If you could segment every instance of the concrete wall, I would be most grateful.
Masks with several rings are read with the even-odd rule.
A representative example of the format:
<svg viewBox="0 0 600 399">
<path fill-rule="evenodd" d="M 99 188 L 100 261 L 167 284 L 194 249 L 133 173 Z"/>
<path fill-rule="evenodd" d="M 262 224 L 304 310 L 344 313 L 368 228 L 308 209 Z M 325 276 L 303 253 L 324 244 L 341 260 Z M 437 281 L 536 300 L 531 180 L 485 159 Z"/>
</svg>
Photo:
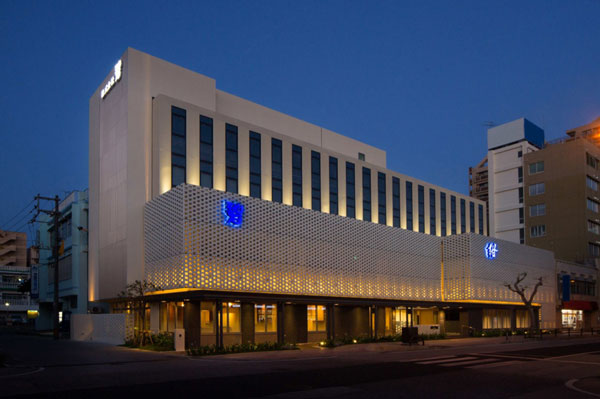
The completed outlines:
<svg viewBox="0 0 600 399">
<path fill-rule="evenodd" d="M 73 314 L 71 320 L 71 339 L 78 341 L 90 341 L 118 345 L 122 344 L 133 335 L 133 322 L 132 317 L 124 314 Z"/>
</svg>

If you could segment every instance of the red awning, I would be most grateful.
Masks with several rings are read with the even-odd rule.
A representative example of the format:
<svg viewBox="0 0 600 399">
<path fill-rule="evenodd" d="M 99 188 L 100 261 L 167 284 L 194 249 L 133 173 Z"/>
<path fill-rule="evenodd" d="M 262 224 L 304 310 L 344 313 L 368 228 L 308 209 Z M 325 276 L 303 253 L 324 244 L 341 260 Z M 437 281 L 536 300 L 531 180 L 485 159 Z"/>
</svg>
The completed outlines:
<svg viewBox="0 0 600 399">
<path fill-rule="evenodd" d="M 570 300 L 572 301 L 564 301 L 563 304 L 562 308 L 564 309 L 575 310 L 594 310 L 598 309 L 598 303 L 594 301 L 593 301 L 592 301 Z"/>
</svg>

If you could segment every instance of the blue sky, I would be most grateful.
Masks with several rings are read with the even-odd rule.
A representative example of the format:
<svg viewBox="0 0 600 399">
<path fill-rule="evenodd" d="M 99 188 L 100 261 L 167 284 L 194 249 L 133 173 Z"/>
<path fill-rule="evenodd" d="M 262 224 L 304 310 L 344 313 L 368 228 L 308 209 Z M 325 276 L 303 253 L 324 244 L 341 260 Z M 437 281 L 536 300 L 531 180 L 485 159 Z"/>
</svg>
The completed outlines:
<svg viewBox="0 0 600 399">
<path fill-rule="evenodd" d="M 127 46 L 133 47 L 216 79 L 217 88 L 387 150 L 388 168 L 461 192 L 468 193 L 468 167 L 477 163 L 486 152 L 485 121 L 503 123 L 524 116 L 545 129 L 547 140 L 561 136 L 566 129 L 588 123 L 600 115 L 600 0 L 560 1 L 542 0 L 538 1 L 426 1 L 356 2 L 352 1 L 194 2 L 103 2 L 82 1 L 64 2 L 5 1 L 0 3 L 0 72 L 3 77 L 0 93 L 0 171 L 0 228 L 20 228 L 27 219 L 21 215 L 6 223 L 39 193 L 50 196 L 88 187 L 88 100 Z"/>
</svg>

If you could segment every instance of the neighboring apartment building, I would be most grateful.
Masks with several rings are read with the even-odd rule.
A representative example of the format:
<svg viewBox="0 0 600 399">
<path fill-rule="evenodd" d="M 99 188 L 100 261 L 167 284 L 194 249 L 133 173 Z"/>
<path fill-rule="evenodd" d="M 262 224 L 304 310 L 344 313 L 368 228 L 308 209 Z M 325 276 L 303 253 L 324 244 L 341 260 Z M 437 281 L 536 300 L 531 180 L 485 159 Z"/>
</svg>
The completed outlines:
<svg viewBox="0 0 600 399">
<path fill-rule="evenodd" d="M 486 237 L 486 202 L 386 169 L 384 151 L 218 90 L 215 80 L 129 48 L 90 99 L 90 235 L 89 300 L 109 300 L 116 306 L 118 293 L 135 280 L 149 280 L 162 288 L 148 298 L 150 326 L 155 331 L 186 328 L 188 344 L 231 343 L 271 340 L 305 342 L 330 336 L 395 333 L 401 325 L 433 325 L 461 334 L 468 325 L 477 329 L 523 327 L 527 322 L 519 298 L 501 285 L 526 269 L 554 280 L 554 259 L 552 253 Z M 554 326 L 556 286 L 548 284 L 540 292 L 542 326 Z"/>
<path fill-rule="evenodd" d="M 87 271 L 88 259 L 88 190 L 84 191 L 74 191 L 58 204 L 60 213 L 58 230 L 60 246 L 59 253 L 59 319 L 66 318 L 73 313 L 88 313 L 87 289 L 88 277 Z M 53 246 L 53 238 L 56 231 L 52 217 L 44 213 L 39 219 L 40 257 L 38 285 L 39 299 L 39 316 L 36 320 L 36 329 L 41 330 L 51 329 L 53 324 L 52 318 L 54 291 Z"/>
<path fill-rule="evenodd" d="M 544 132 L 541 128 L 524 118 L 523 118 L 488 129 L 487 177 L 489 190 L 489 236 L 522 244 L 526 243 L 525 238 L 523 164 L 523 156 L 542 148 L 544 144 Z M 484 175 L 484 166 L 483 162 L 478 165 L 479 175 Z"/>
<path fill-rule="evenodd" d="M 28 293 L 20 293 L 19 286 L 30 278 L 30 269 L 27 265 L 27 237 L 26 233 L 0 230 L 0 303 L 2 311 L 0 313 L 0 323 L 25 323 L 28 310 L 34 310 L 35 306 L 32 306 Z"/>
<path fill-rule="evenodd" d="M 490 235 L 553 251 L 558 261 L 557 272 L 561 297 L 569 291 L 580 292 L 585 285 L 586 299 L 561 301 L 558 305 L 561 311 L 578 313 L 581 322 L 573 324 L 573 320 L 566 316 L 559 318 L 565 327 L 577 325 L 595 326 L 600 325 L 598 313 L 598 295 L 596 287 L 600 254 L 600 192 L 598 187 L 600 180 L 600 118 L 591 123 L 567 132 L 568 137 L 543 144 L 543 134 L 540 140 L 532 139 L 516 141 L 510 131 L 516 126 L 520 129 L 526 119 L 522 119 L 488 130 L 488 141 L 499 132 L 506 137 L 505 144 L 488 151 L 487 160 L 493 154 L 492 162 L 488 162 L 489 173 L 490 219 Z M 470 181 L 473 173 L 470 168 Z"/>
</svg>

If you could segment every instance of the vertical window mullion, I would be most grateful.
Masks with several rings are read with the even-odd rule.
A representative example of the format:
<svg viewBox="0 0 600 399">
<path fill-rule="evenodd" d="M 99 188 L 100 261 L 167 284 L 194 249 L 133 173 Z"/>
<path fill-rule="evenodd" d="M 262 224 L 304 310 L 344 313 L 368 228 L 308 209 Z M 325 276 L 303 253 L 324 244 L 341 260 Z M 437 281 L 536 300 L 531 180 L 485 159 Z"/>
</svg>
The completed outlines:
<svg viewBox="0 0 600 399">
<path fill-rule="evenodd" d="M 173 106 L 171 108 L 171 162 L 172 166 L 171 169 L 172 187 L 173 187 L 186 182 L 186 110 Z"/>
<path fill-rule="evenodd" d="M 234 193 L 238 193 L 238 129 L 236 125 L 226 124 L 226 191 Z"/>
<path fill-rule="evenodd" d="M 256 198 L 261 198 L 261 134 L 251 131 L 249 133 L 249 152 L 250 150 L 249 164 L 250 196 Z"/>
<path fill-rule="evenodd" d="M 346 192 L 347 200 L 346 199 L 347 210 L 346 211 L 347 217 L 356 218 L 355 199 L 355 165 L 350 162 L 346 162 Z"/>
<path fill-rule="evenodd" d="M 213 188 L 213 120 L 214 119 L 200 115 L 200 120 L 200 185 L 209 188 Z"/>
<path fill-rule="evenodd" d="M 371 216 L 371 172 L 369 168 L 364 167 L 362 168 L 363 192 L 363 221 L 371 221 L 372 217 Z"/>
<path fill-rule="evenodd" d="M 378 224 L 387 224 L 386 199 L 386 176 L 383 172 L 378 172 Z"/>
<path fill-rule="evenodd" d="M 302 207 L 303 203 L 302 188 L 302 147 L 296 145 L 292 145 L 292 192 L 293 196 L 292 201 L 294 206 Z"/>
<path fill-rule="evenodd" d="M 320 157 L 320 153 L 315 151 L 311 151 L 311 208 L 317 211 L 321 211 L 321 188 Z"/>
<path fill-rule="evenodd" d="M 329 194 L 330 202 L 330 213 L 336 215 L 338 214 L 339 199 L 338 196 L 338 162 L 337 158 L 329 156 L 329 186 L 330 196 Z"/>
<path fill-rule="evenodd" d="M 282 203 L 282 195 L 283 191 L 282 178 L 282 141 L 278 139 L 272 138 L 271 144 L 272 154 L 272 201 L 275 202 Z"/>
</svg>

